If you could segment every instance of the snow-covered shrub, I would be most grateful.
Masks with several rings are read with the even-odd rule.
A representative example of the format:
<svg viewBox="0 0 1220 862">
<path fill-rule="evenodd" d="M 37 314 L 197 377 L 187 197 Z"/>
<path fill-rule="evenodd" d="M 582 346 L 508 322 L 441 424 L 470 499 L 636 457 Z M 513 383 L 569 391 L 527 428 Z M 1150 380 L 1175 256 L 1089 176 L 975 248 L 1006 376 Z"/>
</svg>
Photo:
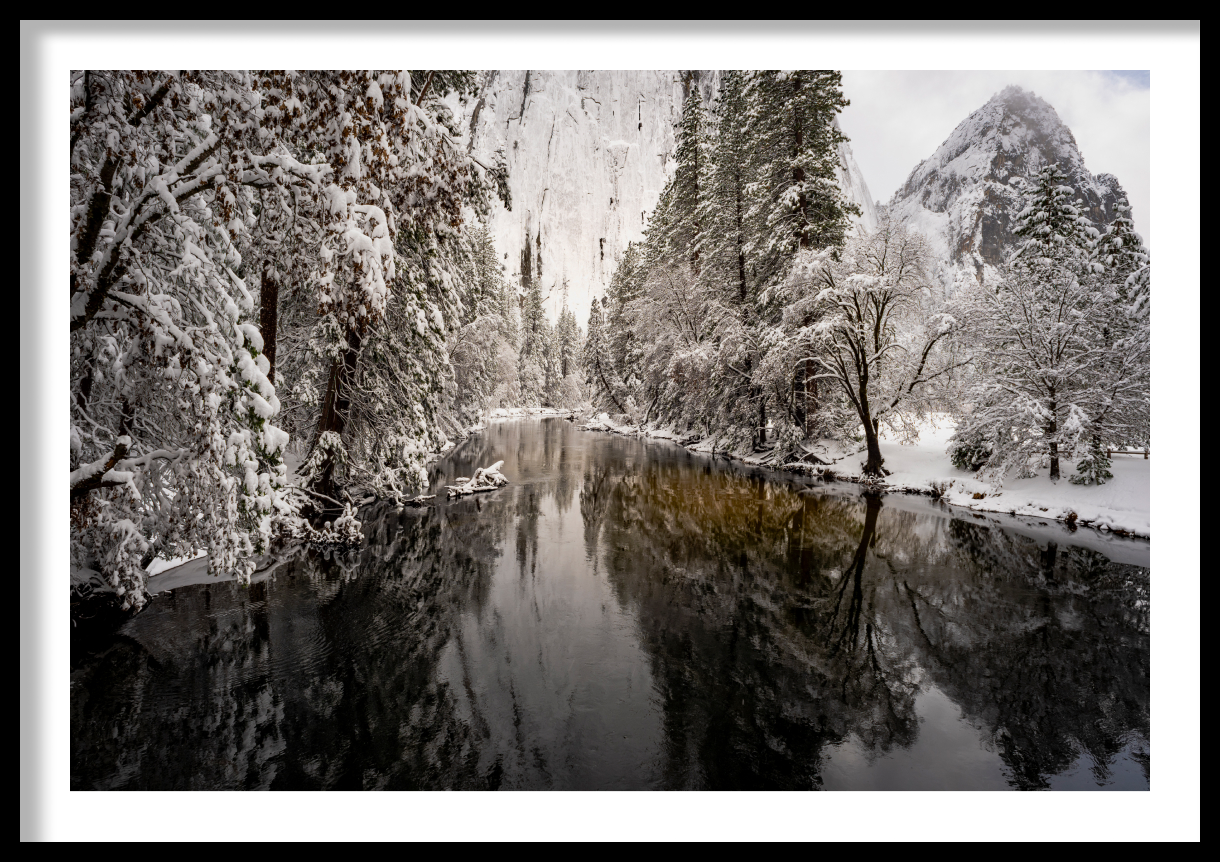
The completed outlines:
<svg viewBox="0 0 1220 862">
<path fill-rule="evenodd" d="M 1101 446 L 1099 441 L 1095 439 L 1090 446 L 1084 459 L 1077 463 L 1076 468 L 1077 474 L 1069 477 L 1071 483 L 1081 485 L 1100 485 L 1113 478 L 1111 470 L 1111 461 L 1107 451 Z"/>
<path fill-rule="evenodd" d="M 949 444 L 948 451 L 951 463 L 960 470 L 971 472 L 976 472 L 984 466 L 993 454 L 993 450 L 982 434 L 975 433 L 961 438 L 954 437 Z"/>
</svg>

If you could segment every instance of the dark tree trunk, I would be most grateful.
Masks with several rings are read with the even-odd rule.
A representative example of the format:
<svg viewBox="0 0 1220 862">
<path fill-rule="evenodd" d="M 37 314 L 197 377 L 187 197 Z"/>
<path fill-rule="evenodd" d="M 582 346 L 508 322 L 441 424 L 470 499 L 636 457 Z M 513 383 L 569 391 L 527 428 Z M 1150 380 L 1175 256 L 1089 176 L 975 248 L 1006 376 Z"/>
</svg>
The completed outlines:
<svg viewBox="0 0 1220 862">
<path fill-rule="evenodd" d="M 349 416 L 351 400 L 351 387 L 355 377 L 362 339 L 356 331 L 348 330 L 347 347 L 341 358 L 333 361 L 314 443 L 315 447 L 323 433 L 332 432 L 342 437 Z M 332 453 L 324 461 L 315 484 L 315 490 L 328 496 L 337 497 L 337 489 L 334 477 L 337 466 Z"/>
<path fill-rule="evenodd" d="M 85 372 L 82 378 L 80 388 L 77 394 L 77 401 L 82 412 L 88 413 L 88 407 L 91 396 L 91 392 L 93 381 L 93 368 L 91 363 L 85 363 L 84 368 Z"/>
<path fill-rule="evenodd" d="M 884 475 L 882 466 L 883 460 L 880 452 L 878 434 L 879 422 L 871 416 L 871 409 L 867 395 L 867 375 L 860 382 L 857 395 L 857 410 L 865 432 L 867 451 L 867 459 L 864 469 L 865 474 L 879 477 Z"/>
<path fill-rule="evenodd" d="M 1060 470 L 1058 444 L 1053 438 L 1057 432 L 1057 420 L 1056 416 L 1057 404 L 1053 399 L 1050 404 L 1051 418 L 1047 426 L 1047 430 L 1048 436 L 1052 437 L 1052 442 L 1050 444 L 1050 480 L 1057 481 L 1060 477 Z"/>
<path fill-rule="evenodd" d="M 275 373 L 276 342 L 278 311 L 278 281 L 271 273 L 270 266 L 263 268 L 260 296 L 261 307 L 260 314 L 260 328 L 264 345 L 263 354 L 269 362 L 268 380 L 274 385 Z"/>
<path fill-rule="evenodd" d="M 765 397 L 760 397 L 759 404 L 760 409 L 759 420 L 759 444 L 762 445 L 767 442 L 766 429 L 767 421 L 765 405 Z"/>
<path fill-rule="evenodd" d="M 809 367 L 810 360 L 806 360 L 806 370 L 805 393 L 806 398 L 805 411 L 805 415 L 806 419 L 804 427 L 804 433 L 807 438 L 809 435 L 809 418 L 818 408 L 818 386 L 817 379 L 812 377 L 809 371 L 813 370 Z"/>
<path fill-rule="evenodd" d="M 806 362 L 799 362 L 793 380 L 793 415 L 794 423 L 803 430 L 807 430 L 807 415 L 806 411 L 808 399 L 806 391 Z"/>
<path fill-rule="evenodd" d="M 863 472 L 878 477 L 883 475 L 883 459 L 880 452 L 878 434 L 878 424 L 875 419 L 864 423 L 867 448 L 867 461 Z"/>
</svg>

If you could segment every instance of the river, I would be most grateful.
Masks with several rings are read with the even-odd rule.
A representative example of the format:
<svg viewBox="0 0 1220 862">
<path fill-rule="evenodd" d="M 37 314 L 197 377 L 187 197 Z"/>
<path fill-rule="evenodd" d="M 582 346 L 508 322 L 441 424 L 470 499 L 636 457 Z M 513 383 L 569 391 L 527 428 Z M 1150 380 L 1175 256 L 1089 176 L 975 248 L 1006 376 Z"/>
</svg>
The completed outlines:
<svg viewBox="0 0 1220 862">
<path fill-rule="evenodd" d="M 1087 532 L 958 513 L 925 498 L 863 498 L 855 488 L 822 487 L 659 443 L 580 430 L 566 420 L 497 423 L 466 441 L 432 469 L 433 489 L 501 459 L 512 485 L 497 491 L 421 509 L 364 511 L 366 545 L 345 555 L 302 551 L 248 587 L 231 581 L 184 586 L 161 595 L 115 634 L 72 644 L 71 787 L 79 789 L 1149 789 L 1149 577 L 1146 542 L 1095 539 Z"/>
</svg>

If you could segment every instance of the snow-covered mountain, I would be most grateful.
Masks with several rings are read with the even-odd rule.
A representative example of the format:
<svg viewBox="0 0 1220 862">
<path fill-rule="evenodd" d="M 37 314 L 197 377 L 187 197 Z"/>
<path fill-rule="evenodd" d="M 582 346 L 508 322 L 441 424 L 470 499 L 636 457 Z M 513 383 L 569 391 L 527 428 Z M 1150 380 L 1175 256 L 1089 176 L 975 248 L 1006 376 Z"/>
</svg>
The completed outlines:
<svg viewBox="0 0 1220 862">
<path fill-rule="evenodd" d="M 1108 224 L 1115 216 L 1114 206 L 1123 192 L 1116 177 L 1110 174 L 1093 175 L 1088 171 L 1072 133 L 1049 104 L 1032 93 L 1011 85 L 967 117 L 935 152 L 916 167 L 888 204 L 889 212 L 901 222 L 926 234 L 934 248 L 938 278 L 948 286 L 967 278 L 986 279 L 1015 248 L 1014 223 L 1023 199 L 1015 178 L 1034 178 L 1043 165 L 1056 161 L 1097 225 Z"/>
<path fill-rule="evenodd" d="M 539 279 L 549 317 L 556 319 L 564 301 L 565 278 L 568 303 L 583 328 L 587 321 L 592 298 L 604 294 L 627 243 L 640 240 L 665 184 L 673 170 L 674 130 L 690 87 L 698 87 L 706 105 L 712 103 L 720 80 L 717 71 L 502 71 L 489 72 L 478 97 L 467 107 L 468 142 L 474 153 L 489 156 L 503 145 L 507 158 L 512 211 L 497 203 L 489 223 L 509 281 L 520 286 L 523 276 Z M 875 207 L 847 143 L 841 147 L 840 181 L 848 195 L 863 207 L 862 224 L 875 226 Z"/>
</svg>

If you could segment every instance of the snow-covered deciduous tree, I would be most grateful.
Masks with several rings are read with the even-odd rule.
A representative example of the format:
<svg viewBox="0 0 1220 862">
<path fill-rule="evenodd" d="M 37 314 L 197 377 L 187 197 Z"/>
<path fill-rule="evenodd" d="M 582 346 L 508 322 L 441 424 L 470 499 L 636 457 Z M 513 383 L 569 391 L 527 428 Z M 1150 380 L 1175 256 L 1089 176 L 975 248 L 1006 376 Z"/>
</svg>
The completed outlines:
<svg viewBox="0 0 1220 862">
<path fill-rule="evenodd" d="M 798 363 L 811 363 L 815 368 L 809 379 L 831 385 L 853 406 L 854 420 L 862 426 L 867 448 L 866 475 L 883 475 L 878 435 L 882 423 L 902 422 L 906 414 L 926 411 L 934 384 L 965 363 L 946 348 L 957 322 L 937 296 L 926 277 L 929 253 L 922 235 L 908 231 L 883 217 L 876 231 L 851 238 L 839 253 L 829 251 L 801 253 L 786 280 L 765 292 L 759 299 L 782 306 L 783 326 L 768 355 L 767 365 L 788 371 L 782 379 L 791 380 L 791 369 Z"/>
</svg>

